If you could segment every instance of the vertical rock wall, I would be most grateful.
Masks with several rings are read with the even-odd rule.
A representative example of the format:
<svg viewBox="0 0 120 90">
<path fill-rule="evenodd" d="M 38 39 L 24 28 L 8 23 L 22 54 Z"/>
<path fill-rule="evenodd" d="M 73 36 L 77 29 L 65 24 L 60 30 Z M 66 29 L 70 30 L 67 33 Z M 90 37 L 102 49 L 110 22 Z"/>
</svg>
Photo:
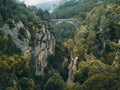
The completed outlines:
<svg viewBox="0 0 120 90">
<path fill-rule="evenodd" d="M 20 40 L 18 37 L 19 33 L 19 29 L 25 26 L 22 24 L 24 23 L 20 22 L 16 24 L 15 28 L 11 29 L 10 29 L 8 25 L 6 24 L 1 28 L 0 29 L 3 33 L 4 32 L 5 35 L 9 35 L 12 39 L 12 40 L 16 47 L 20 49 L 21 53 L 26 55 L 30 55 L 32 59 L 31 62 L 31 66 L 33 69 L 33 73 L 38 76 L 40 75 L 44 75 L 44 69 L 47 65 L 47 59 L 48 55 L 52 54 L 54 53 L 55 39 L 53 35 L 48 31 L 50 30 L 46 30 L 45 26 L 43 24 L 42 28 L 38 29 L 40 28 L 36 28 L 34 27 L 31 29 L 35 30 L 35 39 L 33 44 L 31 45 L 30 46 L 32 36 L 29 30 L 30 29 L 26 29 L 25 31 L 26 35 L 27 36 L 22 39 L 24 40 Z"/>
</svg>

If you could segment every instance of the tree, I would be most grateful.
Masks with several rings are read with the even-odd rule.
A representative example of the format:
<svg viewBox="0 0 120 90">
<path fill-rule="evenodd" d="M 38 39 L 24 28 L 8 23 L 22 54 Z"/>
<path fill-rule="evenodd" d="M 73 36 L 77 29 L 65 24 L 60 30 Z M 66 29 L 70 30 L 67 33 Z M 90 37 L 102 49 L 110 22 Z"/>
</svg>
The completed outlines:
<svg viewBox="0 0 120 90">
<path fill-rule="evenodd" d="M 30 60 L 29 56 L 22 56 L 16 55 L 10 56 L 6 55 L 2 55 L 1 57 L 0 55 L 0 74 L 1 72 L 0 77 L 0 89 L 1 89 L 5 90 L 8 86 L 8 90 L 13 87 L 15 87 L 19 88 L 15 85 L 18 85 L 18 81 L 20 78 L 20 84 L 23 89 L 25 87 L 23 87 L 24 85 L 22 84 L 31 85 L 31 82 L 33 82 L 29 79 L 28 78 L 30 78 L 31 74 L 30 76 L 31 71 L 30 73 L 30 67 L 29 60 Z M 13 83 L 16 82 L 16 84 Z M 24 77 L 25 77 L 27 78 L 23 78 Z M 25 82 L 22 82 L 23 81 Z"/>
<path fill-rule="evenodd" d="M 43 18 L 44 17 L 43 19 L 47 21 L 50 21 L 50 14 L 46 9 L 44 12 Z"/>
<path fill-rule="evenodd" d="M 36 13 L 36 14 L 41 20 L 44 16 L 44 13 L 42 9 L 39 9 Z"/>
<path fill-rule="evenodd" d="M 31 80 L 28 78 L 22 77 L 24 78 L 20 79 L 20 85 L 22 90 L 33 90 L 33 85 L 32 80 Z"/>
<path fill-rule="evenodd" d="M 45 90 L 67 90 L 65 83 L 60 75 L 56 74 L 55 74 L 50 78 L 49 78 L 45 86 Z"/>
<path fill-rule="evenodd" d="M 120 76 L 118 76 L 115 74 L 111 75 L 95 75 L 90 78 L 87 80 L 86 81 L 83 85 L 83 89 L 84 88 L 83 90 L 118 90 L 120 89 L 119 83 L 120 85 L 119 79 L 120 81 Z"/>
<path fill-rule="evenodd" d="M 79 71 L 75 73 L 74 77 L 74 81 L 76 82 L 83 83 L 86 79 L 87 81 L 89 69 L 88 68 L 84 68 Z"/>
</svg>

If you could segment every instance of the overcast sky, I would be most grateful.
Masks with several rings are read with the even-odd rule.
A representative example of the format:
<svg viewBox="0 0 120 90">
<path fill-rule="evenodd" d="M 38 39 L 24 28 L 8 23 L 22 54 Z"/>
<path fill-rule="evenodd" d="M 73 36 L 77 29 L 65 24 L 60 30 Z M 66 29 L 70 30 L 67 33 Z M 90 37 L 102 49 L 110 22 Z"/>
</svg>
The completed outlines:
<svg viewBox="0 0 120 90">
<path fill-rule="evenodd" d="M 35 5 L 39 3 L 42 3 L 48 2 L 52 1 L 50 2 L 55 1 L 61 1 L 59 0 L 21 0 L 19 1 L 24 1 L 26 5 Z"/>
</svg>

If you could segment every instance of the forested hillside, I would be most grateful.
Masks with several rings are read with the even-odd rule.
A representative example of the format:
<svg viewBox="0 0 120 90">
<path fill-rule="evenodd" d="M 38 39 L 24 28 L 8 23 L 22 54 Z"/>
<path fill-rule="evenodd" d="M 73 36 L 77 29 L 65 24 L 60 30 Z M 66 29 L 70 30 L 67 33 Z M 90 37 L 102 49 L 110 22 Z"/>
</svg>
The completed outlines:
<svg viewBox="0 0 120 90">
<path fill-rule="evenodd" d="M 49 13 L 47 10 L 43 11 L 43 10 L 34 6 L 27 6 L 23 3 L 19 2 L 15 0 L 0 0 L 0 90 L 120 90 L 120 0 L 66 0 L 60 3 L 59 7 L 55 8 L 53 12 Z M 79 25 L 77 28 L 73 24 L 68 22 L 64 22 L 51 26 L 52 19 L 66 19 L 73 18 L 79 20 Z"/>
<path fill-rule="evenodd" d="M 64 4 L 60 4 L 60 6 L 54 10 L 53 15 L 52 13 L 52 18 L 65 18 L 76 17 L 76 15 L 83 14 L 83 15 L 87 12 L 88 12 L 95 7 L 100 5 L 101 4 L 108 5 L 106 4 L 117 2 L 115 3 L 119 3 L 119 1 L 115 0 L 105 0 L 107 1 L 103 0 L 70 0 Z"/>
<path fill-rule="evenodd" d="M 120 11 L 119 13 L 120 7 L 120 1 L 118 0 L 111 0 L 107 1 L 103 0 L 70 0 L 70 1 L 62 5 L 53 12 L 52 14 L 54 18 L 78 18 L 81 23 L 80 23 L 79 27 L 74 33 L 74 37 L 68 38 L 71 34 L 68 34 L 66 38 L 63 38 L 66 31 L 67 32 L 68 32 L 73 29 L 66 29 L 61 36 L 57 35 L 61 33 L 62 33 L 63 28 L 59 29 L 57 27 L 62 27 L 62 24 L 61 24 L 57 26 L 55 31 L 57 36 L 56 37 L 61 37 L 63 41 L 59 42 L 58 44 L 59 46 L 59 43 L 63 43 L 60 47 L 67 49 L 69 53 L 67 55 L 72 56 L 70 64 L 71 66 L 71 63 L 75 64 L 76 57 L 78 57 L 76 67 L 73 67 L 73 73 L 71 73 L 73 77 L 71 81 L 68 78 L 67 83 L 70 88 L 71 86 L 70 90 L 119 90 L 120 86 L 119 87 L 120 81 L 120 76 L 119 78 L 120 72 L 120 64 L 119 66 L 120 60 Z M 71 68 L 69 65 L 68 69 L 71 70 Z M 67 24 L 66 27 L 70 27 Z M 69 73 L 68 76 L 69 78 Z"/>
</svg>

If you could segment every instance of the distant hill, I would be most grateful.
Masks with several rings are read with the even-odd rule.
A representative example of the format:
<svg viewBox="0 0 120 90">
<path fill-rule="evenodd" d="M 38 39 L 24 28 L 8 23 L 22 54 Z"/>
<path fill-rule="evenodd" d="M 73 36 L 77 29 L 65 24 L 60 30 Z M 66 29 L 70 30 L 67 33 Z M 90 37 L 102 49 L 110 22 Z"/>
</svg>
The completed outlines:
<svg viewBox="0 0 120 90">
<path fill-rule="evenodd" d="M 90 4 L 90 2 L 94 2 L 94 0 L 89 0 L 91 1 L 85 0 L 68 0 L 67 2 L 60 4 L 61 5 L 57 8 L 55 10 L 52 15 L 53 18 L 69 18 L 79 14 L 81 12 L 88 12 L 91 8 L 89 7 L 93 4 Z"/>
<path fill-rule="evenodd" d="M 56 0 L 58 1 L 54 0 L 52 1 L 45 2 L 43 3 L 39 3 L 35 5 L 37 8 L 41 8 L 42 10 L 46 10 L 51 11 L 55 8 L 57 8 L 57 7 L 62 5 L 67 2 L 71 0 Z M 18 2 L 22 0 L 16 0 Z"/>
<path fill-rule="evenodd" d="M 51 10 L 52 8 L 57 6 L 60 2 L 61 1 L 53 1 L 51 2 L 50 0 L 49 2 L 41 3 L 36 5 L 37 7 L 42 9 L 45 10 Z"/>
<path fill-rule="evenodd" d="M 66 18 L 77 17 L 75 16 L 80 14 L 81 11 L 82 13 L 82 14 L 86 12 L 88 12 L 93 8 L 98 5 L 96 4 L 99 2 L 105 1 L 103 0 L 63 0 L 65 1 L 62 0 L 59 5 L 59 7 L 55 9 L 52 15 L 53 18 Z M 106 3 L 111 1 L 113 0 L 108 0 L 110 1 L 106 1 Z"/>
<path fill-rule="evenodd" d="M 37 7 L 43 9 L 44 10 L 48 10 L 52 11 L 54 7 L 55 8 L 58 8 L 56 7 L 60 6 L 69 1 L 70 0 L 61 0 L 57 1 L 51 1 L 43 3 L 36 4 Z"/>
</svg>

